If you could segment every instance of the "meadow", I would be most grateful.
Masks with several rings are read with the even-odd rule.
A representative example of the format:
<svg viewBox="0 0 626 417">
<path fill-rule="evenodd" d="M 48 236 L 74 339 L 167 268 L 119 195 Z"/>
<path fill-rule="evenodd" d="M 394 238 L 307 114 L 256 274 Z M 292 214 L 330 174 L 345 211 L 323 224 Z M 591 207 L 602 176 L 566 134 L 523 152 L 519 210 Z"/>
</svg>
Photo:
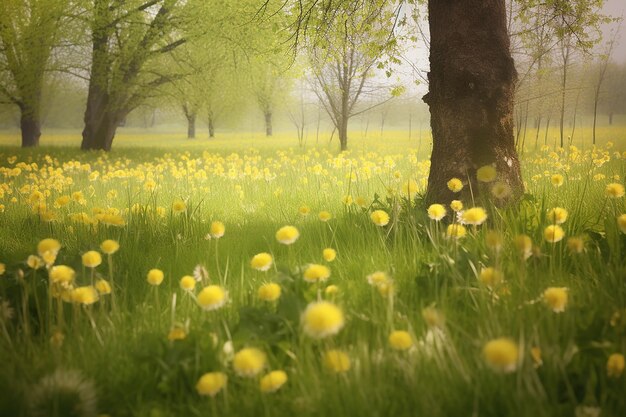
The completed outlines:
<svg viewBox="0 0 626 417">
<path fill-rule="evenodd" d="M 127 132 L 116 139 L 112 153 L 79 152 L 76 134 L 56 133 L 37 149 L 19 150 L 15 134 L 0 134 L 0 416 L 316 416 L 465 415 L 488 416 L 623 416 L 626 411 L 624 356 L 626 352 L 626 128 L 601 127 L 597 147 L 589 146 L 587 128 L 567 147 L 542 146 L 524 151 L 522 161 L 526 193 L 518 205 L 502 207 L 496 203 L 506 192 L 485 168 L 480 197 L 448 206 L 426 206 L 422 200 L 429 169 L 429 138 L 427 132 L 388 131 L 384 138 L 355 133 L 351 151 L 339 154 L 327 134 L 300 149 L 292 135 L 284 134 L 270 140 L 255 134 L 224 135 L 216 140 L 186 140 L 171 134 Z M 465 186 L 462 178 L 449 187 Z"/>
</svg>

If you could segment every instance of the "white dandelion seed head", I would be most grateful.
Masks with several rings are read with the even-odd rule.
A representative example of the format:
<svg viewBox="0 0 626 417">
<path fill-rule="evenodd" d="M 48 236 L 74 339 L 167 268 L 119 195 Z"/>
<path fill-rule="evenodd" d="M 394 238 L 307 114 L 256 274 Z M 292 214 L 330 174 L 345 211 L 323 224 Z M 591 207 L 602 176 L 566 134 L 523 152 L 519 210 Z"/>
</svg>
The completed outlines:
<svg viewBox="0 0 626 417">
<path fill-rule="evenodd" d="M 77 370 L 56 369 L 52 374 L 42 377 L 29 393 L 29 406 L 31 415 L 37 417 L 47 417 L 53 415 L 84 417 L 97 417 L 97 396 L 94 382 Z"/>
</svg>

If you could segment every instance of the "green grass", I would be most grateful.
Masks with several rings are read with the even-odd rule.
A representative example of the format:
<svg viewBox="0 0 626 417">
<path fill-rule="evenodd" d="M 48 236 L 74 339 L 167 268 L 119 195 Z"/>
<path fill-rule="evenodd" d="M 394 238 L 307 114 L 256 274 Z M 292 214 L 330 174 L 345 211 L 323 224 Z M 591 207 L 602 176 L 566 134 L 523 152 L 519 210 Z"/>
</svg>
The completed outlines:
<svg viewBox="0 0 626 417">
<path fill-rule="evenodd" d="M 429 219 L 419 199 L 411 204 L 401 190 L 410 178 L 423 190 L 428 171 L 428 142 L 409 141 L 407 132 L 390 132 L 387 139 L 354 135 L 353 150 L 342 157 L 335 153 L 336 143 L 300 150 L 294 138 L 286 134 L 270 140 L 255 135 L 191 141 L 166 135 L 121 135 L 110 154 L 79 152 L 75 135 L 43 139 L 41 149 L 0 148 L 0 205 L 0 259 L 7 267 L 0 279 L 0 296 L 11 305 L 14 317 L 1 320 L 0 415 L 25 416 L 37 407 L 44 415 L 71 415 L 64 406 L 78 403 L 71 393 L 58 400 L 42 400 L 41 379 L 57 370 L 78 370 L 96 386 L 98 412 L 112 416 L 306 415 L 406 415 L 571 416 L 579 406 L 601 407 L 602 415 L 619 416 L 626 412 L 626 375 L 610 379 L 606 364 L 610 354 L 626 352 L 626 235 L 619 231 L 615 217 L 626 211 L 624 198 L 608 199 L 603 192 L 609 182 L 625 183 L 624 131 L 610 129 L 602 132 L 600 150 L 579 146 L 581 151 L 547 149 L 524 153 L 523 168 L 528 193 L 518 206 L 501 209 L 486 200 L 463 203 L 488 208 L 488 222 L 468 229 L 468 235 L 458 242 L 445 238 L 445 226 Z M 55 263 L 75 268 L 77 286 L 90 284 L 90 272 L 81 265 L 81 255 L 107 239 L 119 240 L 120 250 L 112 256 L 117 309 L 113 312 L 109 294 L 90 306 L 63 304 L 64 326 L 60 330 L 56 310 L 48 308 L 48 279 L 45 267 L 35 272 L 24 264 L 42 238 L 54 237 L 63 244 Z M 257 379 L 238 377 L 223 345 L 231 341 L 235 351 L 253 345 L 268 354 L 267 370 L 284 369 L 290 380 L 275 394 L 260 393 Z M 303 334 L 300 315 L 319 296 L 340 305 L 347 320 L 338 335 L 317 341 Z M 211 283 L 221 285 L 229 291 L 229 303 L 217 311 L 204 311 L 177 284 L 199 264 L 207 268 Z M 490 339 L 510 337 L 520 349 L 516 372 L 500 373 L 487 364 L 481 350 Z M 564 240 L 554 245 L 543 240 L 547 209 L 558 206 L 568 209 Z M 227 388 L 214 398 L 199 396 L 194 386 L 202 373 L 224 371 L 229 377 Z M 324 367 L 322 353 L 335 347 L 349 354 L 351 370 L 337 375 Z M 568 287 L 569 301 L 563 313 L 554 313 L 541 299 L 547 287 Z M 304 282 L 301 271 L 310 263 L 327 264 L 331 270 L 330 280 L 319 286 Z M 393 302 L 367 283 L 366 276 L 376 271 L 385 271 L 393 278 Z M 122 228 L 95 223 L 93 208 L 118 208 L 125 222 Z M 415 345 L 407 351 L 394 351 L 387 340 L 393 329 L 410 331 Z M 259 285 L 271 281 L 282 285 L 282 297 L 273 305 L 257 299 Z M 274 236 L 277 229 L 288 224 L 298 227 L 301 237 L 291 246 L 280 245 Z M 271 252 L 276 263 L 268 272 L 253 271 L 249 260 L 259 252 Z M 512 242 L 522 232 L 532 238 L 534 255 L 524 261 Z M 505 280 L 491 288 L 478 280 L 482 267 L 501 269 Z M 430 329 L 421 313 L 432 306 L 445 318 L 445 324 Z M 57 197 L 82 191 L 85 202 L 54 208 Z M 369 215 L 376 208 L 389 212 L 392 221 L 385 227 L 374 226 Z M 145 274 L 154 267 L 165 271 L 165 281 L 157 288 L 148 285 Z M 185 340 L 169 341 L 167 335 L 173 325 L 189 325 Z M 494 251 L 484 239 L 490 229 L 502 235 L 502 250 Z M 221 239 L 208 239 L 212 221 L 223 221 L 227 230 Z M 46 215 L 34 213 L 34 187 L 44 193 Z M 575 235 L 585 239 L 584 253 L 571 253 L 566 240 Z M 322 259 L 323 248 L 337 249 L 337 259 L 329 264 Z M 365 198 L 365 207 L 343 204 L 346 196 Z M 536 368 L 529 349 L 541 348 L 543 364 Z M 557 172 L 565 177 L 564 186 L 555 189 L 549 178 Z M 185 200 L 185 213 L 172 213 L 173 201 Z M 321 222 L 316 215 L 326 209 L 334 215 L 329 222 Z M 95 271 L 108 280 L 107 258 Z M 335 296 L 324 295 L 324 287 L 333 284 L 340 289 Z M 72 221 L 71 215 L 85 211 L 87 222 Z M 50 342 L 56 330 L 64 335 L 62 344 Z M 15 136 L 4 135 L 0 143 L 16 145 Z M 152 177 L 158 188 L 148 191 L 144 185 Z M 311 208 L 308 217 L 298 213 L 303 204 Z M 606 150 L 609 139 L 617 144 Z"/>
</svg>

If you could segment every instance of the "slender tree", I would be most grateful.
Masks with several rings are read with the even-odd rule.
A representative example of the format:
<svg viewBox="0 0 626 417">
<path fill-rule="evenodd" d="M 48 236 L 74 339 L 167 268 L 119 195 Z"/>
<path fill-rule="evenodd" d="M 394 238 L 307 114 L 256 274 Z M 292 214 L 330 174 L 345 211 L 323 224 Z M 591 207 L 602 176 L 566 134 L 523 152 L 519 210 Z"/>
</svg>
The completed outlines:
<svg viewBox="0 0 626 417">
<path fill-rule="evenodd" d="M 378 90 L 371 82 L 372 73 L 383 56 L 397 45 L 392 33 L 380 27 L 389 19 L 390 7 L 382 7 L 375 2 L 370 3 L 346 3 L 331 23 L 327 23 L 333 28 L 325 32 L 322 38 L 314 38 L 307 48 L 313 76 L 314 91 L 337 130 L 341 151 L 346 150 L 348 146 L 348 127 L 350 118 L 367 110 L 357 108 L 360 99 Z"/>
<path fill-rule="evenodd" d="M 617 34 L 620 28 L 619 26 L 611 38 L 608 42 L 604 53 L 600 55 L 598 74 L 596 79 L 594 91 L 593 110 L 592 144 L 596 145 L 596 133 L 597 121 L 598 105 L 599 105 L 602 86 L 605 80 L 607 73 L 609 61 L 613 52 L 617 39 Z"/>
</svg>

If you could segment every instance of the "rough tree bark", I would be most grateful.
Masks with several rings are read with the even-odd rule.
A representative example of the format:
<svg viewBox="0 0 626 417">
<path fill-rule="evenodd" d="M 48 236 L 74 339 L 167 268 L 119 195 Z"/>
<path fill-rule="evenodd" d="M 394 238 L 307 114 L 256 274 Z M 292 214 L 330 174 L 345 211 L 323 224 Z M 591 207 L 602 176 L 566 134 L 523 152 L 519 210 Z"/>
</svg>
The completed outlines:
<svg viewBox="0 0 626 417">
<path fill-rule="evenodd" d="M 343 151 L 347 150 L 348 138 L 348 124 L 349 120 L 348 117 L 344 117 L 340 116 L 339 124 L 338 129 L 338 133 L 340 144 L 340 150 Z"/>
<path fill-rule="evenodd" d="M 92 62 L 88 89 L 87 104 L 84 116 L 84 126 L 81 145 L 81 150 L 101 150 L 110 151 L 113 139 L 119 124 L 125 117 L 122 111 L 112 111 L 111 98 L 107 88 L 108 72 L 111 65 L 108 58 L 108 46 L 112 32 L 110 27 L 97 25 L 93 28 L 92 37 Z M 108 10 L 105 3 L 100 1 L 95 3 L 94 8 L 97 18 L 103 20 L 108 18 Z"/>
<path fill-rule="evenodd" d="M 88 100 L 87 107 L 85 114 L 85 126 L 82 133 L 82 137 L 81 150 L 99 150 L 110 151 L 116 132 L 118 126 L 125 119 L 125 114 L 109 110 L 99 102 L 98 98 L 92 95 L 92 100 Z"/>
<path fill-rule="evenodd" d="M 264 114 L 266 130 L 266 136 L 272 136 L 273 131 L 272 126 L 272 112 L 270 111 L 265 111 Z"/>
<path fill-rule="evenodd" d="M 182 107 L 183 112 L 188 124 L 187 129 L 187 139 L 195 139 L 196 135 L 196 118 L 197 112 L 195 108 L 185 103 Z"/>
<path fill-rule="evenodd" d="M 514 91 L 517 74 L 510 51 L 510 42 L 507 30 L 505 0 L 438 0 L 429 2 L 428 10 L 431 39 L 430 52 L 429 93 L 423 98 L 430 108 L 433 146 L 427 196 L 429 202 L 446 203 L 460 196 L 448 190 L 446 184 L 449 179 L 456 177 L 470 183 L 474 197 L 479 190 L 475 171 L 483 165 L 494 165 L 498 173 L 497 181 L 510 185 L 513 199 L 523 192 L 519 160 L 514 146 L 513 123 Z M 466 184 L 461 197 L 470 202 L 470 188 Z"/>
<path fill-rule="evenodd" d="M 38 111 L 33 110 L 24 105 L 20 105 L 20 118 L 21 140 L 21 147 L 35 147 L 39 145 L 39 141 L 41 134 L 41 124 Z"/>
<path fill-rule="evenodd" d="M 196 120 L 196 114 L 194 113 L 195 114 L 190 114 L 187 118 L 188 123 L 187 134 L 187 138 L 190 139 L 195 139 L 196 135 L 196 130 L 195 126 Z"/>
</svg>

